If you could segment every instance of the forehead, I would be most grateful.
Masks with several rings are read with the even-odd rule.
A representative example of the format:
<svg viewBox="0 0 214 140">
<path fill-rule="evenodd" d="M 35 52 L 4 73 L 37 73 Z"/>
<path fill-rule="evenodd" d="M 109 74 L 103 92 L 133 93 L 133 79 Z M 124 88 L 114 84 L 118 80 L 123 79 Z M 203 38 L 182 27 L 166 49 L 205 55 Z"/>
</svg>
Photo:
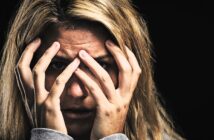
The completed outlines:
<svg viewBox="0 0 214 140">
<path fill-rule="evenodd" d="M 77 55 L 79 51 L 83 49 L 84 50 L 88 52 L 92 57 L 95 57 L 102 56 L 108 53 L 105 46 L 105 41 L 110 38 L 110 34 L 104 27 L 91 24 L 84 24 L 84 26 L 78 24 L 73 28 L 59 27 L 57 30 L 50 32 L 49 31 L 50 35 L 46 34 L 45 40 L 43 46 L 40 51 L 39 54 L 44 53 L 44 52 L 54 41 L 58 41 L 60 44 L 60 49 L 58 53 L 57 52 L 57 56 L 66 58 L 67 59 L 74 59 Z M 50 43 L 45 43 L 45 42 L 49 42 Z M 47 41 L 50 40 L 51 42 Z M 52 35 L 55 34 L 57 35 Z M 50 37 L 53 36 L 55 37 Z"/>
<path fill-rule="evenodd" d="M 68 59 L 71 58 L 71 59 L 75 58 L 80 50 L 86 50 L 91 56 L 96 57 L 106 54 L 107 52 L 105 45 L 105 42 L 107 38 L 106 39 L 105 34 L 99 35 L 94 31 L 86 28 L 70 29 L 66 29 L 62 28 L 60 29 L 59 30 L 59 35 L 56 41 L 58 41 L 59 42 L 61 47 L 60 48 L 59 52 L 57 54 L 58 56 L 62 56 L 68 58 Z"/>
</svg>

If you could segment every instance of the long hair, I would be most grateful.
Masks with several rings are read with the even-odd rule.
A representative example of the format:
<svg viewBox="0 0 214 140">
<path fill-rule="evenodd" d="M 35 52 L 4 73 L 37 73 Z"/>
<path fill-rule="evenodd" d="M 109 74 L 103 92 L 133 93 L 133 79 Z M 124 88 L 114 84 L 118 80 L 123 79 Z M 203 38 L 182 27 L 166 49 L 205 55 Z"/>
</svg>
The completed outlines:
<svg viewBox="0 0 214 140">
<path fill-rule="evenodd" d="M 130 140 L 144 140 L 148 139 L 155 140 L 161 140 L 165 134 L 172 139 L 182 139 L 174 130 L 173 126 L 164 109 L 160 103 L 160 101 L 153 78 L 153 69 L 152 46 L 150 41 L 146 23 L 142 18 L 135 10 L 129 0 L 23 0 L 17 13 L 9 32 L 8 31 L 7 40 L 4 46 L 4 50 L 0 65 L 0 124 L 0 139 L 7 140 L 24 140 L 29 138 L 31 128 L 20 95 L 15 78 L 14 69 L 25 46 L 44 32 L 45 28 L 52 24 L 72 22 L 72 19 L 76 19 L 97 22 L 103 25 L 113 37 L 115 41 L 126 55 L 125 46 L 128 46 L 135 54 L 141 68 L 142 72 L 129 107 L 128 115 L 125 125 L 124 132 Z"/>
</svg>

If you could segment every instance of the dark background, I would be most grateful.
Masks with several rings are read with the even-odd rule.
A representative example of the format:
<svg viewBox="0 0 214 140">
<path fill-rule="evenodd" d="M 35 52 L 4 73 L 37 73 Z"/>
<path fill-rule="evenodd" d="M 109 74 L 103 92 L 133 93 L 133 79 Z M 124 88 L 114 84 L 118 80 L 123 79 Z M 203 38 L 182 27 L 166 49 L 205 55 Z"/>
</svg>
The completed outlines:
<svg viewBox="0 0 214 140">
<path fill-rule="evenodd" d="M 211 59 L 212 54 L 211 35 L 212 37 L 211 25 L 214 25 L 211 19 L 213 16 L 211 10 L 211 5 L 204 1 L 195 0 L 181 1 L 168 1 L 164 0 L 160 1 L 144 0 L 135 0 L 134 3 L 137 9 L 147 21 L 151 38 L 154 45 L 155 59 L 156 59 L 155 66 L 155 79 L 160 92 L 164 98 L 167 109 L 170 113 L 175 122 L 179 132 L 181 132 L 188 140 L 203 140 L 212 139 L 212 119 L 211 114 L 213 114 L 213 110 L 211 107 L 213 97 L 212 82 L 212 76 L 211 65 L 213 65 L 212 58 Z M 9 20 L 11 17 L 18 4 L 18 0 L 10 0 L 10 2 L 1 3 L 0 14 L 0 46 L 3 46 L 8 26 Z"/>
</svg>

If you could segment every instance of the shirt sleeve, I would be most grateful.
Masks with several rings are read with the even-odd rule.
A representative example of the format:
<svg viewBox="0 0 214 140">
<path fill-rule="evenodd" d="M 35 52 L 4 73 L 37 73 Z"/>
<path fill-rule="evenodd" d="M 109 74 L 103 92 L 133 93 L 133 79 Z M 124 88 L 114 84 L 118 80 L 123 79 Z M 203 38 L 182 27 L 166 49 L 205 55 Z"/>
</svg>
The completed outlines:
<svg viewBox="0 0 214 140">
<path fill-rule="evenodd" d="M 35 128 L 31 130 L 31 139 L 29 140 L 74 140 L 73 138 L 68 135 L 64 134 L 52 129 L 44 128 Z M 127 136 L 125 134 L 119 133 L 115 133 L 117 134 L 113 134 L 105 137 L 99 140 L 128 140 Z"/>
<path fill-rule="evenodd" d="M 105 137 L 99 140 L 129 140 L 127 136 L 125 134 L 121 133 L 115 133 L 117 134 L 113 134 Z"/>
<path fill-rule="evenodd" d="M 52 129 L 44 128 L 35 128 L 31 130 L 31 139 L 29 140 L 74 140 L 73 138 L 68 135 L 64 134 Z"/>
</svg>

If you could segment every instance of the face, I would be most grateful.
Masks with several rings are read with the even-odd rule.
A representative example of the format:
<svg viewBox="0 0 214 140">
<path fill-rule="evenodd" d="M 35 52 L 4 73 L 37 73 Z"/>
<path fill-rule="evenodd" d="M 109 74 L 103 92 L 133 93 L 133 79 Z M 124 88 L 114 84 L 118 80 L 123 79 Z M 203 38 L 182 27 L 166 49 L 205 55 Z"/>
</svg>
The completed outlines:
<svg viewBox="0 0 214 140">
<path fill-rule="evenodd" d="M 59 28 L 59 35 L 56 40 L 60 43 L 61 46 L 59 51 L 52 61 L 48 68 L 46 72 L 46 80 L 45 82 L 47 90 L 50 90 L 54 82 L 59 74 L 64 70 L 66 66 L 70 63 L 77 57 L 80 50 L 84 50 L 90 54 L 109 74 L 116 87 L 117 85 L 117 71 L 116 64 L 113 58 L 110 54 L 105 47 L 105 42 L 108 38 L 106 34 L 100 30 L 85 27 L 81 27 L 83 28 L 71 29 Z M 74 73 L 70 78 L 65 87 L 60 99 L 61 106 L 61 110 L 65 121 L 68 132 L 71 136 L 90 135 L 90 131 L 93 125 L 93 121 L 96 115 L 96 103 L 92 96 L 90 92 L 78 78 Z M 100 85 L 89 69 L 81 62 L 79 67 L 83 70 L 95 81 Z M 39 55 L 45 52 L 40 50 Z"/>
</svg>

